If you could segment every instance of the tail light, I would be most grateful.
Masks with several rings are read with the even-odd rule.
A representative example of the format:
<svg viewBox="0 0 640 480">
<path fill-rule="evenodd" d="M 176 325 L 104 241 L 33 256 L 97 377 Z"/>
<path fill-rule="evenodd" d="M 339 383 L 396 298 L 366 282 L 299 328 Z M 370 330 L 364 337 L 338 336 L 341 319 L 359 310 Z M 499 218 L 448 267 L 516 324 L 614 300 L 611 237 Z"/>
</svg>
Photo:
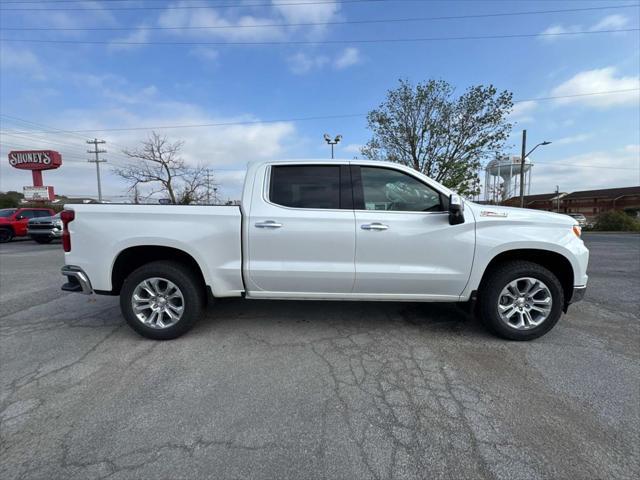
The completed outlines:
<svg viewBox="0 0 640 480">
<path fill-rule="evenodd" d="M 75 216 L 75 212 L 72 210 L 63 210 L 60 215 L 63 225 L 62 242 L 63 248 L 65 252 L 71 252 L 71 241 L 70 234 L 68 226 L 69 223 L 74 220 Z"/>
</svg>

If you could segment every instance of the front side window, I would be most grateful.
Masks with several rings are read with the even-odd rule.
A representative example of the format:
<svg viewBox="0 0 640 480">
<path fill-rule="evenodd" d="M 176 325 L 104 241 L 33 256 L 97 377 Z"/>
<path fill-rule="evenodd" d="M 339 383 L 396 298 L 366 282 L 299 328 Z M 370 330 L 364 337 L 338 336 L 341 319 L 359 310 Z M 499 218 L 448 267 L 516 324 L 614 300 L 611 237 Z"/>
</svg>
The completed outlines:
<svg viewBox="0 0 640 480">
<path fill-rule="evenodd" d="M 9 217 L 15 213 L 18 210 L 14 208 L 11 208 L 7 209 L 0 209 L 0 216 L 1 218 L 5 218 Z"/>
<path fill-rule="evenodd" d="M 340 165 L 296 165 L 294 166 L 272 166 L 271 173 L 269 196 L 270 201 L 276 204 L 288 207 L 301 208 L 328 209 L 340 209 Z"/>
<path fill-rule="evenodd" d="M 360 168 L 363 193 L 364 206 L 366 210 L 407 211 L 425 212 L 442 210 L 440 194 L 435 190 L 406 173 L 391 169 L 376 167 L 364 167 Z"/>
</svg>

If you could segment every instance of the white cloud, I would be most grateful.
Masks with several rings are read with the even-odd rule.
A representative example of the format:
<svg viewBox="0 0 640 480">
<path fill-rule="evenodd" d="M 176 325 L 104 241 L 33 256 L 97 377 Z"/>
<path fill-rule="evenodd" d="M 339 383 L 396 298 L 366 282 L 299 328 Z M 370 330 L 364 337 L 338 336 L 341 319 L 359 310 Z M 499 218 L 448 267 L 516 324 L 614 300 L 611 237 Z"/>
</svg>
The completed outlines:
<svg viewBox="0 0 640 480">
<path fill-rule="evenodd" d="M 610 15 L 604 18 L 591 27 L 590 30 L 598 30 L 619 29 L 623 28 L 629 23 L 629 19 L 623 15 L 615 14 L 614 15 Z"/>
<path fill-rule="evenodd" d="M 218 60 L 220 54 L 218 50 L 209 47 L 199 46 L 190 50 L 189 54 L 196 57 L 208 62 L 214 62 Z"/>
<path fill-rule="evenodd" d="M 555 185 L 559 185 L 561 191 L 570 191 L 631 186 L 638 185 L 640 178 L 640 166 L 637 156 L 622 149 L 607 151 L 590 152 L 569 157 L 563 157 L 552 160 L 542 160 L 534 161 L 532 180 L 532 193 L 541 193 L 555 191 Z"/>
<path fill-rule="evenodd" d="M 314 0 L 298 0 L 295 5 L 284 5 L 274 2 L 271 7 L 265 10 L 265 16 L 237 15 L 237 9 L 231 9 L 224 11 L 214 8 L 190 9 L 165 9 L 158 18 L 158 25 L 167 28 L 184 28 L 170 31 L 176 35 L 189 36 L 203 38 L 215 38 L 233 42 L 269 41 L 285 39 L 300 35 L 310 38 L 316 38 L 324 34 L 326 26 L 322 25 L 291 27 L 275 26 L 261 27 L 261 25 L 276 25 L 294 23 L 319 23 L 328 22 L 336 18 L 340 9 L 340 4 L 319 4 Z M 188 2 L 180 1 L 167 6 L 191 6 Z M 308 5 L 304 5 L 305 1 L 313 2 Z"/>
<path fill-rule="evenodd" d="M 329 66 L 337 70 L 348 68 L 361 62 L 360 54 L 358 49 L 352 47 L 348 47 L 341 51 L 333 58 L 324 54 L 311 54 L 302 52 L 298 52 L 288 57 L 287 62 L 292 73 L 299 75 L 306 74 L 323 68 Z"/>
<path fill-rule="evenodd" d="M 31 50 L 21 47 L 14 47 L 7 43 L 3 43 L 0 47 L 0 68 L 3 73 L 15 72 L 31 74 L 33 79 L 42 80 L 45 78 L 45 69 L 39 59 Z"/>
<path fill-rule="evenodd" d="M 312 71 L 320 69 L 329 63 L 330 61 L 329 57 L 322 55 L 311 55 L 301 52 L 295 54 L 287 57 L 287 62 L 291 71 L 295 74 L 300 75 L 306 74 Z"/>
<path fill-rule="evenodd" d="M 552 141 L 554 145 L 566 145 L 584 142 L 593 136 L 590 134 L 578 134 L 574 135 L 565 137 Z"/>
<path fill-rule="evenodd" d="M 558 37 L 554 37 L 554 35 L 560 35 L 574 32 L 579 31 L 581 27 L 576 25 L 572 26 L 565 26 L 558 24 L 550 26 L 541 32 L 541 38 L 545 41 L 553 41 Z"/>
<path fill-rule="evenodd" d="M 617 75 L 615 67 L 608 67 L 600 69 L 596 69 L 580 72 L 551 90 L 551 96 L 564 96 L 588 94 L 596 92 L 627 90 L 640 88 L 640 76 L 625 76 Z M 634 106 L 638 109 L 639 93 L 637 90 L 622 93 L 571 97 L 556 99 L 557 104 L 576 104 L 601 108 L 617 106 Z"/>
<path fill-rule="evenodd" d="M 629 22 L 629 18 L 619 14 L 614 14 L 603 18 L 594 24 L 586 27 L 582 25 L 571 25 L 555 24 L 548 27 L 540 33 L 540 39 L 547 42 L 552 42 L 562 38 L 564 33 L 565 34 L 581 31 L 615 30 L 624 28 Z M 567 37 L 571 38 L 571 35 L 567 35 Z"/>
<path fill-rule="evenodd" d="M 317 2 L 317 0 L 298 0 L 295 5 L 282 5 L 280 0 L 280 2 L 272 0 L 273 8 L 287 23 L 323 23 L 338 20 L 341 6 L 339 3 L 328 3 L 322 4 Z M 308 35 L 318 36 L 324 33 L 327 28 L 325 25 L 316 25 L 309 27 L 303 27 Z M 309 2 L 309 5 L 301 5 L 301 3 L 306 3 Z"/>
<path fill-rule="evenodd" d="M 337 69 L 343 69 L 357 64 L 361 62 L 360 52 L 357 48 L 349 47 L 344 49 L 334 61 L 334 67 Z"/>
<path fill-rule="evenodd" d="M 143 43 L 149 41 L 151 31 L 145 27 L 147 25 L 141 25 L 129 34 L 115 39 L 108 45 L 111 50 L 128 50 L 140 48 L 145 45 L 136 45 L 136 43 Z M 127 45 L 128 41 L 132 44 Z M 122 42 L 124 43 L 117 43 Z"/>
<path fill-rule="evenodd" d="M 349 144 L 343 147 L 341 150 L 347 153 L 356 154 L 360 154 L 363 146 L 362 144 L 357 144 L 353 143 L 355 144 Z"/>
<path fill-rule="evenodd" d="M 625 146 L 623 150 L 624 152 L 633 154 L 640 155 L 640 144 L 630 144 L 626 146 Z"/>
<path fill-rule="evenodd" d="M 140 127 L 170 125 L 221 124 L 227 125 L 190 128 L 155 129 L 158 133 L 167 135 L 172 141 L 184 140 L 182 155 L 188 164 L 211 167 L 220 185 L 220 191 L 225 197 L 238 198 L 242 185 L 242 174 L 248 161 L 287 157 L 300 139 L 292 122 L 260 123 L 260 119 L 250 113 L 231 116 L 219 115 L 202 109 L 199 105 L 168 100 L 152 85 L 141 87 L 130 84 L 117 76 L 79 75 L 70 79 L 75 83 L 87 85 L 96 90 L 97 107 L 89 109 L 67 109 L 58 112 L 54 121 L 41 120 L 44 124 L 62 130 L 88 130 L 114 127 L 134 130 L 91 132 L 79 134 L 52 133 L 32 133 L 25 137 L 5 137 L 0 148 L 0 155 L 4 159 L 11 148 L 46 148 L 62 152 L 64 166 L 56 171 L 45 173 L 45 182 L 55 186 L 57 193 L 73 195 L 95 195 L 95 168 L 86 162 L 86 147 L 84 137 L 96 136 L 105 140 L 107 164 L 103 165 L 103 190 L 106 196 L 125 194 L 126 186 L 112 171 L 112 167 L 128 162 L 122 153 L 123 148 L 132 148 L 146 138 L 150 130 L 135 130 Z M 23 172 L 12 168 L 5 162 L 0 162 L 0 190 L 18 189 L 30 183 L 30 177 Z M 3 129 L 11 131 L 42 130 L 39 128 L 3 122 Z M 109 91 L 103 88 L 111 84 Z"/>
<path fill-rule="evenodd" d="M 513 108 L 510 115 L 510 120 L 521 123 L 533 121 L 532 113 L 536 110 L 538 106 L 537 102 L 530 100 L 526 101 L 522 101 L 514 104 Z"/>
</svg>

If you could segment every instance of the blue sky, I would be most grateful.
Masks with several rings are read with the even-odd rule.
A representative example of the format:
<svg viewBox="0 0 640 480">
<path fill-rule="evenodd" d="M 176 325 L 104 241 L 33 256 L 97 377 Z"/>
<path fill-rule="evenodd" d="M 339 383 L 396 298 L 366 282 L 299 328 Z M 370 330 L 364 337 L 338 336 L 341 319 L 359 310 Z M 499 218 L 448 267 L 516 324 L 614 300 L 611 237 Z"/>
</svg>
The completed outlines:
<svg viewBox="0 0 640 480">
<path fill-rule="evenodd" d="M 19 189 L 31 182 L 28 173 L 8 167 L 7 150 L 29 147 L 58 149 L 63 155 L 64 167 L 45 174 L 45 183 L 54 185 L 58 194 L 96 195 L 95 170 L 86 160 L 84 138 L 97 137 L 108 141 L 103 189 L 107 196 L 123 195 L 125 187 L 108 169 L 125 161 L 120 151 L 139 142 L 148 132 L 142 127 L 247 122 L 257 123 L 213 127 L 157 129 L 172 139 L 185 141 L 184 156 L 188 162 L 213 167 L 224 197 L 238 198 L 245 164 L 250 160 L 277 158 L 325 158 L 329 152 L 321 137 L 324 132 L 344 135 L 336 155 L 352 159 L 369 137 L 364 116 L 305 121 L 291 119 L 365 113 L 382 101 L 387 90 L 396 86 L 400 77 L 416 82 L 432 78 L 445 79 L 461 91 L 472 84 L 490 84 L 513 91 L 516 101 L 615 90 L 633 90 L 622 93 L 516 103 L 511 119 L 516 123 L 505 153 L 518 154 L 521 129 L 527 128 L 530 145 L 549 139 L 553 144 L 535 151 L 532 193 L 552 191 L 557 183 L 563 191 L 640 184 L 640 32 L 545 36 L 539 34 L 639 28 L 639 8 L 613 8 L 525 15 L 424 21 L 255 28 L 265 24 L 324 23 L 610 7 L 638 4 L 632 0 L 588 1 L 450 1 L 410 0 L 319 3 L 327 0 L 269 0 L 98 1 L 10 3 L 2 0 L 1 38 L 53 40 L 70 43 L 1 42 L 1 134 L 0 190 Z M 285 43 L 296 42 L 503 35 L 530 34 L 538 36 L 519 38 L 376 43 Z M 40 133 L 52 127 L 63 130 L 130 129 L 76 133 Z M 126 45 L 117 42 L 188 42 L 192 45 Z M 226 42 L 281 42 L 285 44 L 231 46 Z M 105 31 L 78 31 L 80 27 L 114 29 Z M 36 31 L 24 28 L 52 28 L 68 30 Z M 18 8 L 34 8 L 30 11 L 6 11 Z M 225 28 L 183 29 L 196 26 Z"/>
</svg>

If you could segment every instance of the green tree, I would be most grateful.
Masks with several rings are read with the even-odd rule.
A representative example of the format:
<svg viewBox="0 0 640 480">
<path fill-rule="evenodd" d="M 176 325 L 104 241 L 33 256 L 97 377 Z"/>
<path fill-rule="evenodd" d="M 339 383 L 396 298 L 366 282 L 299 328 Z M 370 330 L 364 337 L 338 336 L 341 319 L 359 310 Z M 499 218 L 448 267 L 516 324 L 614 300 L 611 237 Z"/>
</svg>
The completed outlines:
<svg viewBox="0 0 640 480">
<path fill-rule="evenodd" d="M 640 222 L 629 215 L 621 211 L 611 211 L 600 214 L 597 218 L 594 226 L 594 230 L 603 231 L 640 231 Z"/>
<path fill-rule="evenodd" d="M 362 148 L 362 154 L 367 158 L 393 161 L 413 168 L 463 195 L 471 195 L 479 193 L 480 180 L 478 174 L 483 159 L 492 156 L 503 147 L 512 127 L 507 118 L 513 106 L 512 93 L 507 91 L 498 92 L 494 86 L 472 86 L 459 96 L 455 95 L 454 87 L 444 80 L 429 80 L 414 87 L 408 80 L 400 80 L 400 87 L 388 91 L 386 99 L 378 108 L 369 112 L 367 120 L 374 137 Z"/>
<path fill-rule="evenodd" d="M 0 192 L 0 208 L 14 208 L 20 206 L 20 203 L 23 198 L 23 194 L 16 191 L 8 191 L 6 192 Z"/>
</svg>

